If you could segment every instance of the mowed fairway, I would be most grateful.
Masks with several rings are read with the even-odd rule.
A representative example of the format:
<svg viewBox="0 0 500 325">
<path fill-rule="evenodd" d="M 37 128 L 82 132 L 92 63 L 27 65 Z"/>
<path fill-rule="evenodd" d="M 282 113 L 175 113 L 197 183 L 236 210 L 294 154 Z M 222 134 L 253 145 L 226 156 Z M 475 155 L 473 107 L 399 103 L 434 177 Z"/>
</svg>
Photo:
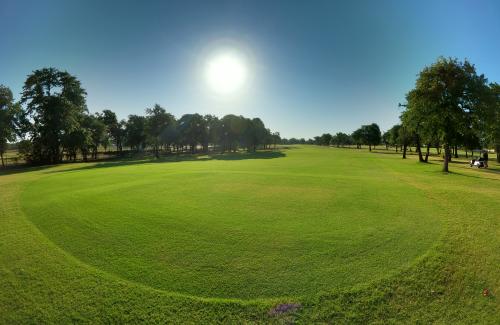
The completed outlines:
<svg viewBox="0 0 500 325">
<path fill-rule="evenodd" d="M 375 156 L 329 155 L 334 151 L 297 149 L 287 151 L 286 158 L 142 164 L 59 172 L 42 177 L 25 188 L 22 198 L 24 213 L 47 237 L 63 249 L 84 262 L 121 277 L 159 289 L 206 297 L 243 298 L 265 298 L 309 295 L 335 288 L 343 288 L 378 279 L 406 267 L 429 248 L 439 235 L 441 228 L 439 219 L 432 215 L 432 206 L 425 206 L 425 193 L 407 183 L 395 182 L 384 165 L 376 163 Z M 411 199 L 416 209 L 407 209 L 407 197 Z"/>
<path fill-rule="evenodd" d="M 462 165 L 452 166 L 457 173 L 442 175 L 437 164 L 419 164 L 411 159 L 402 162 L 399 155 L 371 153 L 361 150 L 300 146 L 272 152 L 207 156 L 185 159 L 111 161 L 94 164 L 71 164 L 0 176 L 2 203 L 0 210 L 0 271 L 0 307 L 3 321 L 200 321 L 240 321 L 263 322 L 289 317 L 306 322 L 315 321 L 346 320 L 363 322 L 373 320 L 432 320 L 441 319 L 498 320 L 496 293 L 499 288 L 499 231 L 500 175 L 497 170 L 481 171 L 467 169 Z M 280 302 L 300 303 L 302 307 L 292 315 L 270 316 L 269 311 Z M 494 294 L 487 297 L 481 296 L 482 288 L 489 288 Z"/>
</svg>

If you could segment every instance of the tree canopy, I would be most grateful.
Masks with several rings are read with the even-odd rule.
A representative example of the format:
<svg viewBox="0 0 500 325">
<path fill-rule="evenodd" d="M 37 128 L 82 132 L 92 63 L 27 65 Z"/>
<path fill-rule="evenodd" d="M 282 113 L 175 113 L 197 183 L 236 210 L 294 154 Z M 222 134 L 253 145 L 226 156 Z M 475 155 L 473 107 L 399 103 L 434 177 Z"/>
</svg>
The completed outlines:
<svg viewBox="0 0 500 325">
<path fill-rule="evenodd" d="M 85 100 L 86 93 L 78 80 L 67 72 L 63 72 L 53 68 L 44 68 L 33 72 L 27 79 L 24 85 L 21 100 L 26 106 L 25 112 L 29 119 L 30 123 L 28 132 L 33 145 L 33 150 L 30 158 L 34 161 L 44 163 L 59 163 L 63 158 L 62 147 L 66 146 L 67 151 L 71 151 L 76 140 L 69 138 L 77 137 L 75 132 L 78 128 L 86 111 Z"/>
<path fill-rule="evenodd" d="M 419 139 L 422 135 L 429 140 L 433 137 L 440 142 L 444 150 L 443 171 L 448 171 L 448 163 L 451 158 L 451 146 L 456 145 L 468 135 L 477 132 L 481 119 L 489 108 L 486 104 L 490 102 L 489 98 L 490 94 L 487 83 L 487 79 L 482 75 L 477 74 L 474 66 L 466 60 L 462 63 L 456 59 L 439 58 L 435 63 L 423 69 L 418 76 L 415 87 L 406 95 L 408 104 L 402 115 L 403 125 Z"/>
</svg>

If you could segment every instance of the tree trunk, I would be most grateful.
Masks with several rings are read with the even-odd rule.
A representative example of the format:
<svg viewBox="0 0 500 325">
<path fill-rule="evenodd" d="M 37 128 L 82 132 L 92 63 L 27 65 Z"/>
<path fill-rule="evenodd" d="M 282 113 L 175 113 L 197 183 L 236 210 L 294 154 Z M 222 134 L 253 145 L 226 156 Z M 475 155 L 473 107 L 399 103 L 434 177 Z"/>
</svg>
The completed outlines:
<svg viewBox="0 0 500 325">
<path fill-rule="evenodd" d="M 428 158 L 430 153 L 430 144 L 428 144 L 427 147 L 425 159 L 424 161 L 427 163 L 428 162 Z"/>
<path fill-rule="evenodd" d="M 3 154 L 4 153 L 0 153 L 0 156 L 2 167 L 5 167 L 4 159 Z"/>
<path fill-rule="evenodd" d="M 497 157 L 497 159 L 496 159 L 499 164 L 500 162 L 500 144 L 497 144 L 495 149 Z"/>
<path fill-rule="evenodd" d="M 372 148 L 370 143 L 369 146 L 369 151 L 372 151 Z"/>
<path fill-rule="evenodd" d="M 451 153 L 450 148 L 448 144 L 445 144 L 444 147 L 444 156 L 443 167 L 442 171 L 445 172 L 449 172 L 449 167 L 448 169 L 450 159 L 451 157 Z"/>
<path fill-rule="evenodd" d="M 454 158 L 458 158 L 458 148 L 456 144 L 454 147 Z"/>
<path fill-rule="evenodd" d="M 395 146 L 396 150 L 396 154 L 398 151 L 398 145 Z"/>
<path fill-rule="evenodd" d="M 467 148 L 465 148 L 465 157 L 468 158 L 468 155 Z"/>
<path fill-rule="evenodd" d="M 405 159 L 406 159 L 407 144 L 405 142 L 403 145 L 403 150 L 402 148 L 403 154 L 402 158 Z"/>
<path fill-rule="evenodd" d="M 420 140 L 419 136 L 416 136 L 416 150 L 418 153 L 419 158 L 419 162 L 424 162 L 424 160 L 422 156 L 420 141 Z"/>
</svg>

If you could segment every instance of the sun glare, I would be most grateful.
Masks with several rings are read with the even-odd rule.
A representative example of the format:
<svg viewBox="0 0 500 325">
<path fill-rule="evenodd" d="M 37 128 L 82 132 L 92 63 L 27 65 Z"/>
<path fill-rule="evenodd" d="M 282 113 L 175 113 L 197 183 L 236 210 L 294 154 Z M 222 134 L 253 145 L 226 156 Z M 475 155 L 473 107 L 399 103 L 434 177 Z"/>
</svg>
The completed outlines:
<svg viewBox="0 0 500 325">
<path fill-rule="evenodd" d="M 216 55 L 208 61 L 206 69 L 206 76 L 207 82 L 211 89 L 217 93 L 222 94 L 231 94 L 237 91 L 243 87 L 247 78 L 247 68 L 243 59 L 235 53 L 228 52 L 226 53 Z"/>
</svg>

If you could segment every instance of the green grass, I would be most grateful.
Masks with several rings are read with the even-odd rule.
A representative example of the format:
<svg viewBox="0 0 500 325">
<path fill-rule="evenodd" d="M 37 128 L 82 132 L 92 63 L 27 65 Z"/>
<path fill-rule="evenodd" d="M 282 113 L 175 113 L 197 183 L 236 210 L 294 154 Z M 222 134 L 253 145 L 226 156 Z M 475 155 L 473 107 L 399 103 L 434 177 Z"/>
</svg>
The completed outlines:
<svg viewBox="0 0 500 325">
<path fill-rule="evenodd" d="M 500 209 L 500 167 L 493 163 L 490 170 L 472 170 L 460 161 L 453 162 L 450 175 L 441 174 L 438 162 L 419 164 L 413 158 L 402 160 L 397 154 L 372 153 L 362 150 L 299 146 L 277 152 L 188 157 L 184 159 L 132 160 L 67 165 L 10 172 L 0 176 L 0 322 L 225 322 L 310 322 L 381 323 L 394 322 L 497 323 L 500 319 L 500 313 L 497 295 L 500 288 Z M 274 316 L 268 312 L 279 303 L 300 303 L 299 311 Z M 493 293 L 486 297 L 481 296 L 485 287 Z"/>
</svg>

